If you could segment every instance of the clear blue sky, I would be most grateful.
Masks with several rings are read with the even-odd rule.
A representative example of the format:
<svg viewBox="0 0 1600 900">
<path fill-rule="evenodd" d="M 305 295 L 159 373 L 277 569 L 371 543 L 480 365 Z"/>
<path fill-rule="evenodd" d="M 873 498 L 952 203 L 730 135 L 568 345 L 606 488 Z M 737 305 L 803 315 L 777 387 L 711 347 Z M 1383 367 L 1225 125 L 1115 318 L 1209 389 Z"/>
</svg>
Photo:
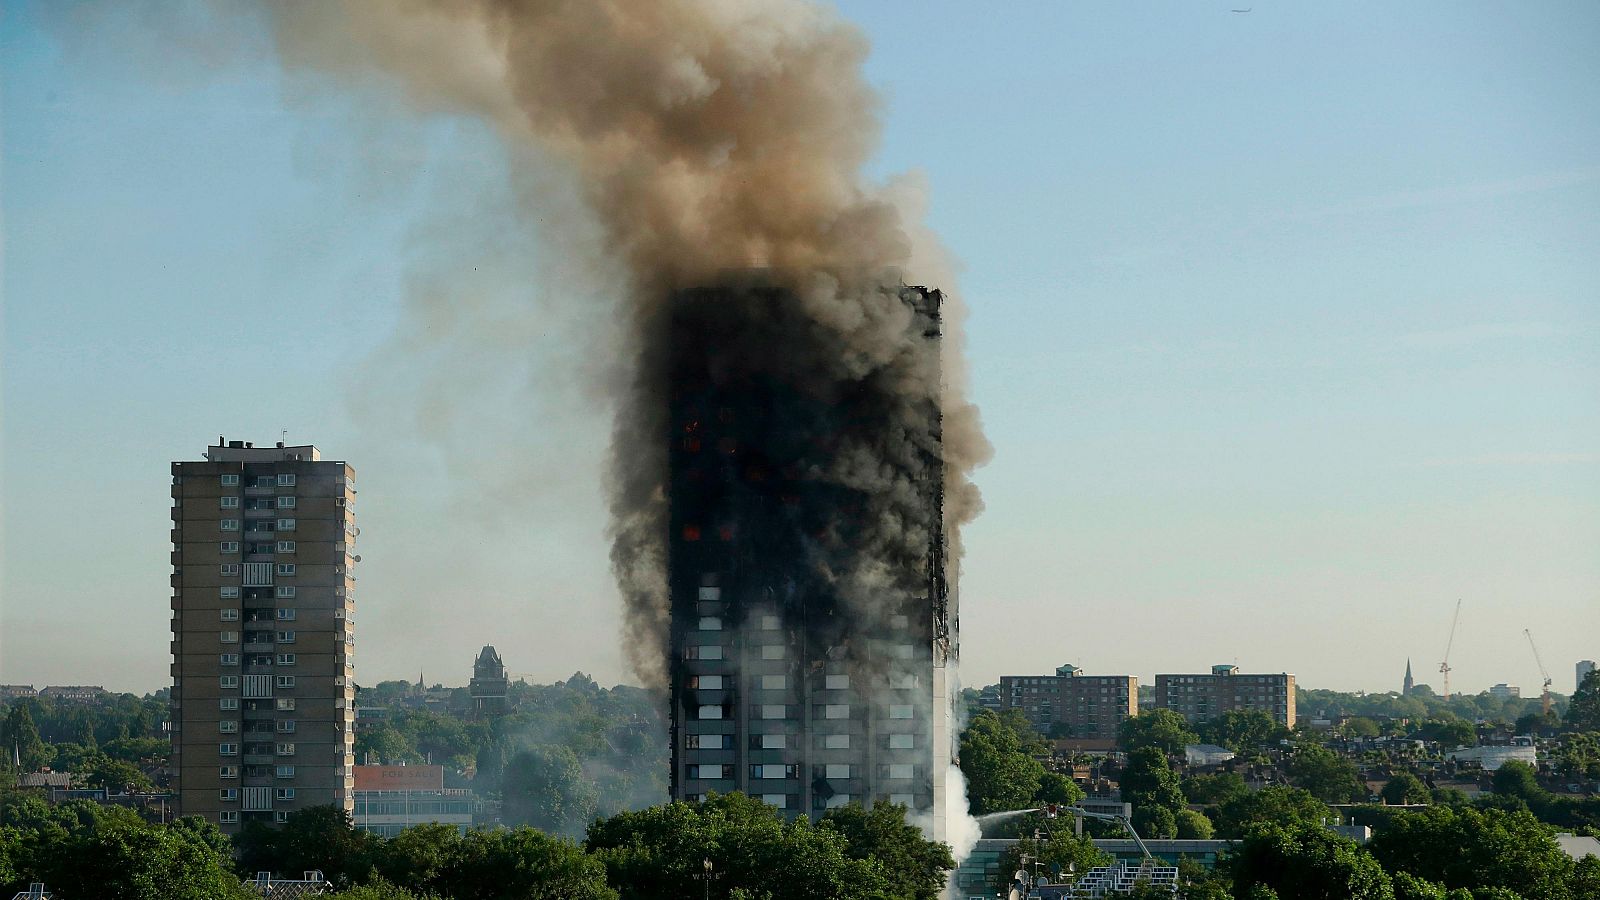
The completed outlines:
<svg viewBox="0 0 1600 900">
<path fill-rule="evenodd" d="M 1457 689 L 1539 682 L 1522 630 L 1532 627 L 1559 691 L 1571 691 L 1573 660 L 1600 657 L 1600 85 L 1597 4 L 1287 4 L 1256 1 L 1247 16 L 1215 4 L 841 3 L 874 44 L 867 77 L 885 93 L 884 141 L 873 174 L 918 170 L 930 186 L 930 221 L 962 263 L 972 384 L 997 455 L 979 475 L 989 509 L 971 529 L 961 591 L 965 682 L 1077 663 L 1090 671 L 1152 675 L 1235 661 L 1247 670 L 1292 671 L 1312 687 L 1396 688 L 1408 655 L 1433 684 L 1454 600 L 1465 600 L 1453 661 Z M 157 29 L 128 13 L 19 2 L 0 21 L 4 328 L 0 680 L 152 689 L 167 683 L 168 462 L 197 457 L 214 438 L 311 441 L 358 467 L 362 535 L 357 664 L 362 682 L 415 675 L 462 684 L 479 645 L 496 643 L 511 669 L 547 681 L 583 668 L 605 682 L 623 679 L 598 480 L 606 418 L 573 384 L 559 323 L 489 331 L 529 348 L 525 371 L 474 364 L 471 333 L 423 352 L 407 339 L 402 283 L 411 257 L 460 253 L 462 278 L 540 277 L 540 252 L 495 254 L 453 244 L 447 218 L 504 189 L 499 147 L 472 121 L 375 115 L 355 99 L 298 97 L 244 17 L 218 21 L 201 5 Z M 522 300 L 488 287 L 484 322 Z"/>
</svg>

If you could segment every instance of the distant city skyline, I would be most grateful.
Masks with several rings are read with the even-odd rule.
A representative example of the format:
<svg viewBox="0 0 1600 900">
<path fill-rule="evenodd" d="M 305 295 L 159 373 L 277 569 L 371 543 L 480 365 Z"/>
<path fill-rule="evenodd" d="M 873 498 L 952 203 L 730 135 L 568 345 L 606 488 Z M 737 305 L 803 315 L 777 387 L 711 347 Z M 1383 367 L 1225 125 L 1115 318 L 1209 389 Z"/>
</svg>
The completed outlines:
<svg viewBox="0 0 1600 900">
<path fill-rule="evenodd" d="M 1599 7 L 1581 3 L 1256 8 L 1248 17 L 1202 7 L 896 5 L 839 3 L 873 45 L 865 75 L 883 94 L 883 135 L 874 176 L 910 171 L 927 189 L 927 221 L 959 261 L 968 375 L 996 457 L 975 476 L 988 508 L 967 531 L 961 583 L 962 682 L 974 687 L 1071 663 L 1092 674 L 1156 675 L 1237 663 L 1247 672 L 1289 672 L 1311 689 L 1398 691 L 1405 662 L 1436 692 L 1452 607 L 1464 603 L 1451 661 L 1453 690 L 1475 694 L 1503 681 L 1534 693 L 1542 680 L 1521 629 L 1531 628 L 1560 693 L 1571 693 L 1575 664 L 1600 649 L 1600 122 Z M 480 647 L 495 644 L 511 677 L 554 682 L 582 669 L 604 684 L 628 682 L 600 481 L 609 423 L 592 345 L 574 339 L 594 305 L 548 237 L 581 227 L 559 206 L 519 215 L 497 140 L 469 119 L 413 115 L 380 91 L 333 90 L 282 72 L 259 20 L 228 7 L 160 11 L 18 2 L 0 22 L 0 200 L 6 255 L 0 278 L 0 682 L 158 690 L 169 681 L 169 464 L 217 437 L 312 443 L 358 469 L 362 528 L 359 683 L 417 677 L 465 685 Z M 452 276 L 432 285 L 454 313 L 431 316 L 412 292 L 421 261 Z M 463 221 L 496 226 L 497 243 L 469 241 Z"/>
</svg>

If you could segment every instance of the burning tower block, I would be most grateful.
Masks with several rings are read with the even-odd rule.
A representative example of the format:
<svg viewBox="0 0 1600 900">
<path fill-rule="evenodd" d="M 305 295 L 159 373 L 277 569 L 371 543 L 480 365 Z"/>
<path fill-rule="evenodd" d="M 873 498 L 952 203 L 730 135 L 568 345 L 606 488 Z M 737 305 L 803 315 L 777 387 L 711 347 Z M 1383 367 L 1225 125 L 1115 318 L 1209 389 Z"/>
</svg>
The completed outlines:
<svg viewBox="0 0 1600 900">
<path fill-rule="evenodd" d="M 943 837 L 945 773 L 951 759 L 953 716 L 946 675 L 956 656 L 955 598 L 947 580 L 940 403 L 940 292 L 877 280 L 808 298 L 757 273 L 718 286 L 680 292 L 663 308 L 661 327 L 671 330 L 661 365 L 670 390 L 670 433 L 666 459 L 673 797 L 691 800 L 736 790 L 764 799 L 793 817 L 851 803 L 900 802 L 936 837 Z M 865 316 L 828 317 L 836 292 L 851 293 L 841 308 Z"/>
</svg>

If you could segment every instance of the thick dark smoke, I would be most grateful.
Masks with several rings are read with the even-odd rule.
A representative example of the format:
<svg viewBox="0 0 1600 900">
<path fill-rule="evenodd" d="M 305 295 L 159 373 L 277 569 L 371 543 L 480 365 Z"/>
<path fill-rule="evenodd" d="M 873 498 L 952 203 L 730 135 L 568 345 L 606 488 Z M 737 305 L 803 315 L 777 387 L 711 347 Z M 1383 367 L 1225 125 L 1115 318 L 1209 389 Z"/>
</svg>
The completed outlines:
<svg viewBox="0 0 1600 900">
<path fill-rule="evenodd" d="M 269 5 L 280 53 L 288 64 L 361 79 L 391 78 L 419 108 L 479 115 L 496 124 L 517 159 L 567 172 L 598 228 L 599 282 L 623 285 L 617 334 L 595 336 L 620 365 L 610 479 L 614 567 L 627 609 L 626 648 L 640 677 L 660 683 L 668 617 L 666 581 L 668 401 L 659 364 L 669 357 L 663 306 L 686 290 L 728 285 L 728 272 L 761 269 L 768 291 L 723 290 L 723 303 L 768 305 L 730 309 L 730 320 L 762 322 L 763 345 L 735 349 L 817 397 L 872 391 L 883 418 L 877 439 L 845 441 L 804 477 L 872 500 L 851 524 L 849 564 L 831 572 L 846 603 L 868 604 L 928 550 L 922 458 L 933 450 L 944 454 L 946 536 L 959 556 L 959 529 L 980 507 L 967 473 L 988 454 L 974 412 L 960 392 L 956 309 L 944 303 L 944 374 L 888 272 L 904 272 L 907 281 L 951 287 L 937 249 L 906 210 L 916 199 L 867 184 L 860 171 L 878 139 L 877 100 L 860 75 L 867 47 L 862 35 L 822 7 L 796 0 L 528 0 L 398 0 L 383 3 L 320 1 Z M 928 409 L 943 411 L 942 447 L 930 443 Z"/>
</svg>

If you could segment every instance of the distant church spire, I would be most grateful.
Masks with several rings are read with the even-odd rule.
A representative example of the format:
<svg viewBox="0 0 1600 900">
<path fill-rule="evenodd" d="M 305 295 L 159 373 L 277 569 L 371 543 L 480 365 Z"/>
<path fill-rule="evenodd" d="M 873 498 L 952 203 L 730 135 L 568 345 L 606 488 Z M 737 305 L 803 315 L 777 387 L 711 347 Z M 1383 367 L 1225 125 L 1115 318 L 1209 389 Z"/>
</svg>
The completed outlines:
<svg viewBox="0 0 1600 900">
<path fill-rule="evenodd" d="M 1408 657 L 1403 685 L 1402 696 L 1409 696 L 1412 692 L 1414 688 L 1414 681 L 1411 666 L 1411 662 Z"/>
</svg>

